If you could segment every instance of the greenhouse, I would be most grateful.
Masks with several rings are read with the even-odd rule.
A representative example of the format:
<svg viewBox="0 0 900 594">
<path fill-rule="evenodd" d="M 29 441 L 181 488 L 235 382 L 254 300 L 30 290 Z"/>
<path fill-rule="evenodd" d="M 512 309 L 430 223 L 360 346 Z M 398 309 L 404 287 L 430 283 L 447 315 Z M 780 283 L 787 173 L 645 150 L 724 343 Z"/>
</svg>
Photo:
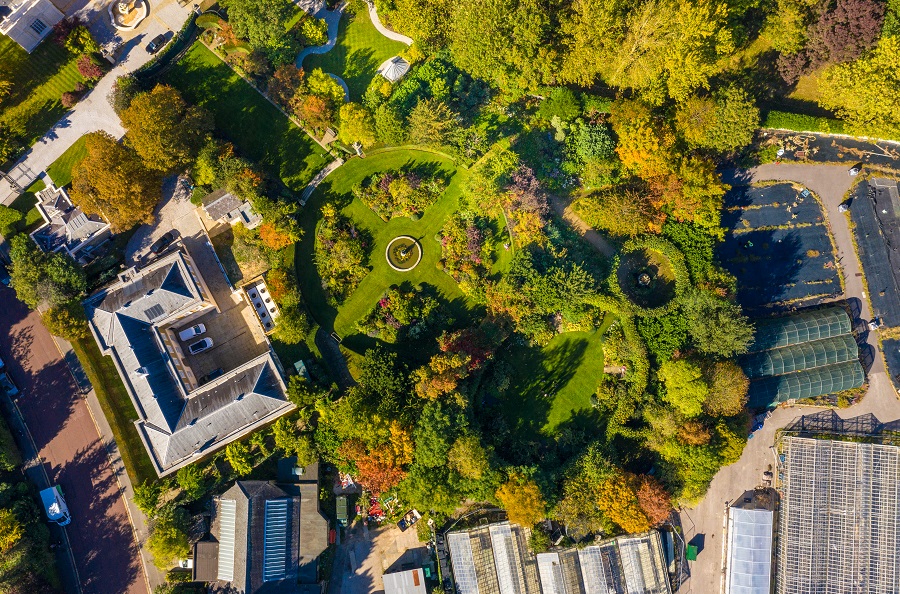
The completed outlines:
<svg viewBox="0 0 900 594">
<path fill-rule="evenodd" d="M 851 361 L 858 359 L 858 346 L 852 335 L 846 334 L 831 338 L 755 353 L 747 357 L 743 364 L 744 372 L 752 379 L 783 374 Z"/>
<path fill-rule="evenodd" d="M 865 375 L 862 367 L 858 360 L 776 376 L 772 376 L 751 382 L 748 405 L 752 408 L 760 408 L 769 407 L 791 399 L 812 398 L 827 394 L 831 394 L 860 387 L 865 383 Z"/>
<path fill-rule="evenodd" d="M 755 340 L 750 353 L 742 358 L 741 366 L 751 380 L 748 405 L 753 408 L 768 408 L 791 399 L 812 398 L 860 387 L 865 383 L 865 373 L 859 359 L 859 349 L 851 328 L 850 316 L 844 309 L 835 306 L 822 309 L 801 312 L 784 317 L 762 320 L 757 323 Z"/>
<path fill-rule="evenodd" d="M 755 352 L 784 347 L 838 336 L 851 333 L 851 324 L 850 317 L 844 309 L 835 306 L 811 311 L 806 311 L 783 317 L 761 320 L 756 323 L 756 329 L 755 340 L 750 351 Z"/>
</svg>

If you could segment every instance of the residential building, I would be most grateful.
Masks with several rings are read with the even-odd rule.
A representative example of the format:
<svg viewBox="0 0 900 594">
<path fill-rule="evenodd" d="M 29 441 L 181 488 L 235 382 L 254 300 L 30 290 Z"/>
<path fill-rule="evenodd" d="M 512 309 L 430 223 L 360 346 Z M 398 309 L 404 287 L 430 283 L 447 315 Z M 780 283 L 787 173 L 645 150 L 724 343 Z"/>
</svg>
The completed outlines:
<svg viewBox="0 0 900 594">
<path fill-rule="evenodd" d="M 89 263 L 93 258 L 93 252 L 111 237 L 110 224 L 97 215 L 87 215 L 78 207 L 73 204 L 65 190 L 51 186 L 38 192 L 36 207 L 44 220 L 44 224 L 29 235 L 44 252 L 63 252 L 82 264 Z"/>
<path fill-rule="evenodd" d="M 292 494 L 289 486 L 263 481 L 239 481 L 215 500 L 209 539 L 195 544 L 193 579 L 209 583 L 211 594 L 271 594 L 316 591 L 318 558 L 327 546 L 328 522 L 318 509 L 318 484 L 304 483 L 306 495 Z"/>
<path fill-rule="evenodd" d="M 9 37 L 18 44 L 27 52 L 31 53 L 51 32 L 53 27 L 64 18 L 64 14 L 49 0 L 14 0 L 6 2 L 0 2 L 0 33 Z"/>
<path fill-rule="evenodd" d="M 112 358 L 140 418 L 134 424 L 160 477 L 215 451 L 296 408 L 288 400 L 280 366 L 253 311 L 242 299 L 234 299 L 210 247 L 201 242 L 195 259 L 183 245 L 138 270 L 134 268 L 121 273 L 116 281 L 84 301 L 90 328 L 102 353 Z M 209 288 L 216 287 L 217 297 Z"/>
<path fill-rule="evenodd" d="M 262 217 L 254 211 L 250 203 L 237 197 L 224 189 L 213 191 L 202 199 L 202 207 L 204 211 L 214 222 L 234 225 L 241 223 L 250 230 L 262 224 Z"/>
</svg>

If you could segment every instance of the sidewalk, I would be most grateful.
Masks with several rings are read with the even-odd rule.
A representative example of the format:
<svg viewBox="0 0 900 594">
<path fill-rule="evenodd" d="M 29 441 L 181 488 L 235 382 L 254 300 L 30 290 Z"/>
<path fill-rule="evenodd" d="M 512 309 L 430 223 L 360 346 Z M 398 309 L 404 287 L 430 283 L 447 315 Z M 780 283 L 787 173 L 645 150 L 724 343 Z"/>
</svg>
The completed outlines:
<svg viewBox="0 0 900 594">
<path fill-rule="evenodd" d="M 72 374 L 84 394 L 87 387 L 85 398 L 90 414 L 105 447 L 110 464 L 115 474 L 134 533 L 135 541 L 139 547 L 142 566 L 150 591 L 165 582 L 165 575 L 159 571 L 153 563 L 152 556 L 146 548 L 146 542 L 149 535 L 147 519 L 134 503 L 134 493 L 133 486 L 124 466 L 110 426 L 103 412 L 95 392 L 69 342 L 54 335 L 56 343 Z"/>
</svg>

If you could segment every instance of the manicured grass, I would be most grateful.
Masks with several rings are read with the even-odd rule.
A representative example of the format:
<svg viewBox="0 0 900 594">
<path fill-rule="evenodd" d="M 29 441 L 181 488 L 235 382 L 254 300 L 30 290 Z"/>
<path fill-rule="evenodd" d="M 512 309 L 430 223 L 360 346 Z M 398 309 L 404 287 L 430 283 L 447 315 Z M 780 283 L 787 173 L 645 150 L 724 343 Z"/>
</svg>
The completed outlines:
<svg viewBox="0 0 900 594">
<path fill-rule="evenodd" d="M 104 414 L 110 425 L 124 465 L 134 485 L 142 484 L 145 480 L 154 481 L 158 478 L 134 424 L 138 417 L 131 400 L 111 359 L 102 355 L 92 337 L 71 342 L 72 346 L 94 389 Z"/>
<path fill-rule="evenodd" d="M 523 434 L 539 432 L 549 436 L 577 416 L 591 416 L 593 412 L 590 401 L 603 374 L 604 358 L 602 347 L 604 334 L 613 318 L 607 315 L 600 327 L 592 332 L 570 332 L 556 336 L 543 348 L 532 346 L 522 342 L 500 350 L 499 359 L 510 367 L 510 386 L 501 394 L 496 395 L 501 401 L 504 415 L 514 431 Z"/>
<path fill-rule="evenodd" d="M 399 284 L 411 288 L 418 284 L 432 286 L 457 322 L 467 322 L 475 306 L 461 291 L 453 278 L 436 267 L 441 255 L 440 243 L 434 238 L 449 216 L 458 209 L 461 184 L 467 174 L 464 170 L 458 170 L 450 158 L 414 149 L 397 149 L 372 154 L 364 159 L 352 159 L 332 174 L 322 183 L 304 208 L 301 218 L 304 234 L 297 248 L 295 265 L 302 293 L 315 319 L 327 332 L 336 331 L 343 341 L 341 346 L 352 352 L 362 353 L 376 344 L 376 339 L 358 333 L 355 324 L 376 302 L 389 287 Z M 373 239 L 368 264 L 371 270 L 345 302 L 337 308 L 329 304 L 314 264 L 315 228 L 320 219 L 320 208 L 325 201 L 333 201 L 341 208 L 341 212 L 353 220 L 358 228 L 366 232 Z M 386 223 L 361 201 L 352 197 L 351 188 L 372 173 L 389 170 L 406 170 L 412 168 L 426 169 L 451 181 L 440 199 L 426 210 L 420 220 L 414 221 L 410 218 L 395 218 Z M 398 235 L 408 235 L 418 239 L 423 250 L 422 261 L 410 272 L 398 272 L 389 267 L 384 256 L 387 244 Z M 423 351 L 421 343 L 408 342 L 396 345 L 396 349 L 414 359 Z"/>
<path fill-rule="evenodd" d="M 38 227 L 43 223 L 43 219 L 36 207 L 37 197 L 35 195 L 46 187 L 43 181 L 37 180 L 25 190 L 25 192 L 19 196 L 9 205 L 13 208 L 23 213 L 25 217 L 17 223 L 16 228 L 17 232 L 25 232 L 29 233 Z"/>
<path fill-rule="evenodd" d="M 281 178 L 291 190 L 299 193 L 327 162 L 327 154 L 303 130 L 296 126 L 254 88 L 241 78 L 201 43 L 197 42 L 179 63 L 167 73 L 166 82 L 178 88 L 189 102 L 201 105 L 213 113 L 218 133 L 233 143 L 239 152 L 268 169 L 270 174 Z"/>
<path fill-rule="evenodd" d="M 77 57 L 47 39 L 30 55 L 7 36 L 0 34 L 0 77 L 13 82 L 11 94 L 0 102 L 0 124 L 9 126 L 14 130 L 21 127 L 21 140 L 25 146 L 30 146 L 52 127 L 66 111 L 60 104 L 61 93 L 73 90 L 77 82 L 84 82 L 76 67 Z M 11 125 L 14 121 L 22 124 Z"/>
<path fill-rule="evenodd" d="M 63 187 L 69 185 L 72 179 L 72 172 L 75 166 L 79 163 L 87 156 L 86 141 L 86 136 L 82 136 L 73 144 L 53 163 L 48 167 L 46 172 L 57 187 Z"/>
<path fill-rule="evenodd" d="M 379 33 L 373 25 L 367 11 L 355 15 L 345 12 L 340 21 L 336 46 L 327 53 L 319 55 L 314 54 L 306 57 L 303 64 L 304 69 L 308 71 L 318 67 L 326 72 L 338 75 L 347 83 L 352 101 L 359 101 L 376 72 L 379 65 L 386 60 L 403 52 L 406 48 L 405 44 L 388 39 Z"/>
</svg>

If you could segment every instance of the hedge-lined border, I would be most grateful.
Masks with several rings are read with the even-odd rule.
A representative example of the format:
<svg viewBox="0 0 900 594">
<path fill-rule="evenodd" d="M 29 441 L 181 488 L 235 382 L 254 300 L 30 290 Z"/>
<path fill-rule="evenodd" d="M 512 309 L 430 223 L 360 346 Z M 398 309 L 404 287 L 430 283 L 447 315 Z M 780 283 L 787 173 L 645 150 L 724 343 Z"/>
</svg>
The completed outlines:
<svg viewBox="0 0 900 594">
<path fill-rule="evenodd" d="M 656 317 L 669 313 L 678 307 L 681 298 L 689 287 L 689 274 L 683 253 L 672 243 L 660 237 L 650 236 L 626 241 L 620 253 L 630 253 L 641 250 L 649 250 L 658 252 L 670 262 L 675 279 L 675 293 L 672 299 L 664 305 L 654 308 L 646 308 L 637 304 L 628 297 L 619 284 L 618 273 L 621 264 L 619 255 L 615 256 L 611 272 L 608 278 L 608 284 L 611 292 L 621 304 L 621 309 L 634 315 L 645 317 Z"/>
</svg>

